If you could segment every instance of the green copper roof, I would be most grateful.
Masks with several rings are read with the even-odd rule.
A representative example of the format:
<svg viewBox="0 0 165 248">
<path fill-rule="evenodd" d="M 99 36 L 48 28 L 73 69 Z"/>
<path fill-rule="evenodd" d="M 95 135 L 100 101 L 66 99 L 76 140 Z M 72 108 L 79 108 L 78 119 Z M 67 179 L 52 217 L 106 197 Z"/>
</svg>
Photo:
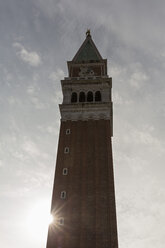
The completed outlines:
<svg viewBox="0 0 165 248">
<path fill-rule="evenodd" d="M 96 61 L 100 61 L 100 58 L 97 53 L 94 47 L 91 43 L 90 40 L 88 40 L 85 45 L 76 58 L 75 61 L 76 62 L 88 61 L 92 60 Z"/>
</svg>

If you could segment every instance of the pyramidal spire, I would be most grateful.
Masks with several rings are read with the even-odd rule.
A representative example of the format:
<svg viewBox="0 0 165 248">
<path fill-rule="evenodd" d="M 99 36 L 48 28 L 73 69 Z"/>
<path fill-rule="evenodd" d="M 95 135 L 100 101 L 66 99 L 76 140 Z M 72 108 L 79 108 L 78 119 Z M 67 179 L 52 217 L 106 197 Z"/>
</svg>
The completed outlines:
<svg viewBox="0 0 165 248">
<path fill-rule="evenodd" d="M 74 57 L 72 61 L 76 63 L 93 62 L 99 62 L 103 60 L 103 59 L 95 45 L 92 39 L 91 34 L 89 28 L 86 33 L 86 38 L 85 40 L 78 51 Z"/>
</svg>

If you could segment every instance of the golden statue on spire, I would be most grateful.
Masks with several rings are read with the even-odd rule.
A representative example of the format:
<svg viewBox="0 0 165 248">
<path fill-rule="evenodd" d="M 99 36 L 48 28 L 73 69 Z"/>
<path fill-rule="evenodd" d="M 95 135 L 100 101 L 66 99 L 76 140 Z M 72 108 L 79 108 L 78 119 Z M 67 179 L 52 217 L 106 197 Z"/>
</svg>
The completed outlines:
<svg viewBox="0 0 165 248">
<path fill-rule="evenodd" d="M 91 36 L 90 31 L 90 29 L 87 29 L 86 36 Z"/>
</svg>

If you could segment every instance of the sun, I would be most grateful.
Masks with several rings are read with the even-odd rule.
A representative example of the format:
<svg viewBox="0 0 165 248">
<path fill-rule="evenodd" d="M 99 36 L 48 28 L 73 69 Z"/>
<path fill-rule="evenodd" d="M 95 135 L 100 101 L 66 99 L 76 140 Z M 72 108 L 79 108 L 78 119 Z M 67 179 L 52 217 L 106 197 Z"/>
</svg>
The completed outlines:
<svg viewBox="0 0 165 248">
<path fill-rule="evenodd" d="M 26 219 L 26 225 L 29 236 L 34 239 L 41 238 L 45 240 L 46 239 L 49 225 L 53 222 L 53 218 L 51 214 L 50 213 L 50 202 L 45 200 L 39 200 L 39 201 L 34 203 L 30 208 L 27 214 Z"/>
</svg>

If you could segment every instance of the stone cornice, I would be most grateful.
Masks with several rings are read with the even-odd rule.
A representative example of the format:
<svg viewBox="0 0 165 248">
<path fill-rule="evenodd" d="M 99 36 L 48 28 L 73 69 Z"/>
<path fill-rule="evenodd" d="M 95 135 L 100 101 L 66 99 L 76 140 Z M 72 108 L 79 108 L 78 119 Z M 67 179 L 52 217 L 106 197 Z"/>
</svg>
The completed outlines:
<svg viewBox="0 0 165 248">
<path fill-rule="evenodd" d="M 63 80 L 61 80 L 61 85 L 74 84 L 93 84 L 108 83 L 112 82 L 112 78 L 110 77 L 88 77 L 86 78 L 76 77 L 74 78 L 67 78 Z"/>
<path fill-rule="evenodd" d="M 73 121 L 80 120 L 87 120 L 91 119 L 95 120 L 104 119 L 112 120 L 112 103 L 110 102 L 106 103 L 85 103 L 79 104 L 81 103 L 75 104 L 60 104 L 59 106 L 61 115 L 61 119 L 62 121 L 73 120 Z"/>
</svg>

